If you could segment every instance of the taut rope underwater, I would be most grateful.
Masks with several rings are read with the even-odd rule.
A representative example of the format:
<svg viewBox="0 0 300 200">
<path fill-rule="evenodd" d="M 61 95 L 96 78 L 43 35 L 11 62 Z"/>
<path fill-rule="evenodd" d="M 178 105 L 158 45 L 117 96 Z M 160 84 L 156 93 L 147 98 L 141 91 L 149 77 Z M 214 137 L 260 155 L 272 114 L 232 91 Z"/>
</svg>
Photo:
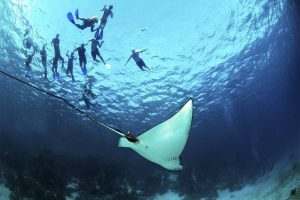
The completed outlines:
<svg viewBox="0 0 300 200">
<path fill-rule="evenodd" d="M 125 137 L 130 141 L 135 141 L 136 139 L 135 137 L 130 134 L 126 134 L 119 131 L 113 128 L 112 128 L 105 124 L 95 119 L 85 112 L 81 110 L 75 106 L 65 99 L 49 92 L 43 89 L 37 87 L 20 79 L 13 76 L 7 73 L 0 70 L 0 72 L 1 74 L 17 81 L 28 86 L 46 94 L 54 98 L 61 100 L 74 109 L 78 112 L 85 116 L 92 121 L 106 128 L 119 135 L 123 137 Z"/>
</svg>

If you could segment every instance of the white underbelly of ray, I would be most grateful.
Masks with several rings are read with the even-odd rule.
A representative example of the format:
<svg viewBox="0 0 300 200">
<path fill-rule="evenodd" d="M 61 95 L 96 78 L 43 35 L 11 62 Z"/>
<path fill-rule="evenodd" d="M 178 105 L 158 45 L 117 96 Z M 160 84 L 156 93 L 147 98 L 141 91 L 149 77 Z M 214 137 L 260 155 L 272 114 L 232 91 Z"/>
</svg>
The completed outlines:
<svg viewBox="0 0 300 200">
<path fill-rule="evenodd" d="M 193 106 L 191 98 L 176 114 L 169 119 L 154 127 L 137 137 L 139 142 L 134 143 L 129 141 L 124 137 L 120 138 L 118 145 L 120 147 L 127 147 L 132 149 L 145 158 L 167 169 L 172 170 L 180 170 L 183 168 L 180 162 L 180 156 L 186 144 L 188 138 L 192 120 L 192 116 Z"/>
</svg>

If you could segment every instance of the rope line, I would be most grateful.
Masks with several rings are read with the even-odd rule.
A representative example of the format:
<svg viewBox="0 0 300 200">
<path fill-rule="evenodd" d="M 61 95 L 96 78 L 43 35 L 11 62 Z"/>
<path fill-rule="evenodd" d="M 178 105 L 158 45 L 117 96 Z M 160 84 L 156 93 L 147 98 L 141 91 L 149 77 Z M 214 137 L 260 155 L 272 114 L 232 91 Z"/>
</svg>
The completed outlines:
<svg viewBox="0 0 300 200">
<path fill-rule="evenodd" d="M 128 139 L 129 136 L 128 135 L 121 132 L 113 128 L 112 128 L 105 124 L 95 119 L 85 112 L 81 110 L 72 104 L 67 100 L 61 97 L 51 93 L 43 89 L 37 87 L 20 79 L 9 74 L 0 70 L 0 74 L 1 73 L 6 76 L 28 86 L 48 95 L 58 99 L 62 101 L 81 114 L 85 116 L 92 121 L 106 128 L 119 135 Z"/>
</svg>

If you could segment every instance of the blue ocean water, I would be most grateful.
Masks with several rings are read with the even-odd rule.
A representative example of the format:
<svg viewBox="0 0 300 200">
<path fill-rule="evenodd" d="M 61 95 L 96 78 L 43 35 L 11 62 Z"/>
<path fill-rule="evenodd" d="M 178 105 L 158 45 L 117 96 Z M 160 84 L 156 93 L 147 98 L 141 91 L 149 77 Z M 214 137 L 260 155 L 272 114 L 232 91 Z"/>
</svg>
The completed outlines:
<svg viewBox="0 0 300 200">
<path fill-rule="evenodd" d="M 118 137 L 58 100 L 1 75 L 0 122 L 1 131 L 0 150 L 1 181 L 12 191 L 10 199 L 65 199 L 75 194 L 81 199 L 102 199 L 108 196 L 112 199 L 153 199 L 156 195 L 172 191 L 188 199 L 217 199 L 219 190 L 237 190 L 268 172 L 283 157 L 299 150 L 300 136 L 300 54 L 299 5 L 298 1 L 276 0 L 185 1 L 181 0 L 165 1 L 115 1 L 80 1 L 0 0 L 0 69 L 38 87 L 64 98 L 96 119 L 109 125 L 138 135 L 172 116 L 190 97 L 194 101 L 194 112 L 192 126 L 187 144 L 182 156 L 184 170 L 177 172 L 168 171 L 146 160 L 129 150 L 117 148 Z M 50 42 L 59 32 L 62 56 L 67 60 L 66 53 L 91 39 L 95 35 L 88 30 L 80 30 L 67 20 L 66 13 L 78 9 L 83 17 L 99 16 L 103 5 L 113 5 L 114 18 L 109 18 L 104 31 L 104 43 L 100 53 L 111 67 L 92 61 L 89 44 L 87 48 L 88 76 L 83 76 L 77 59 L 74 63 L 75 83 L 69 76 L 65 76 L 65 69 L 58 68 L 62 78 L 58 81 L 52 78 L 51 64 L 48 63 L 49 80 L 44 80 L 39 52 L 33 57 L 31 78 L 25 77 L 25 54 L 27 50 L 23 45 L 25 31 L 30 30 L 28 35 L 40 49 L 47 43 L 48 60 L 55 56 Z M 125 66 L 132 48 L 149 50 L 140 55 L 151 70 L 147 72 L 141 71 L 132 60 Z M 89 86 L 96 96 L 90 109 L 86 109 L 82 96 L 85 84 Z"/>
</svg>

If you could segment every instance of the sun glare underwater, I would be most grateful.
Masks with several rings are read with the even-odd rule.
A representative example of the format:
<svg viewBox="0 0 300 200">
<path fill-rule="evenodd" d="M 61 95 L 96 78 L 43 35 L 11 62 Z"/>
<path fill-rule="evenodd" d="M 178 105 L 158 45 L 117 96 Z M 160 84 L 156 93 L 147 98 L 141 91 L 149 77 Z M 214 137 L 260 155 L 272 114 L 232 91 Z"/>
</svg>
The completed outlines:
<svg viewBox="0 0 300 200">
<path fill-rule="evenodd" d="M 192 0 L 188 1 L 180 0 L 127 0 L 85 0 L 0 0 L 0 79 L 1 83 L 0 114 L 0 200 L 205 200 L 300 200 L 300 2 L 296 0 Z"/>
</svg>

